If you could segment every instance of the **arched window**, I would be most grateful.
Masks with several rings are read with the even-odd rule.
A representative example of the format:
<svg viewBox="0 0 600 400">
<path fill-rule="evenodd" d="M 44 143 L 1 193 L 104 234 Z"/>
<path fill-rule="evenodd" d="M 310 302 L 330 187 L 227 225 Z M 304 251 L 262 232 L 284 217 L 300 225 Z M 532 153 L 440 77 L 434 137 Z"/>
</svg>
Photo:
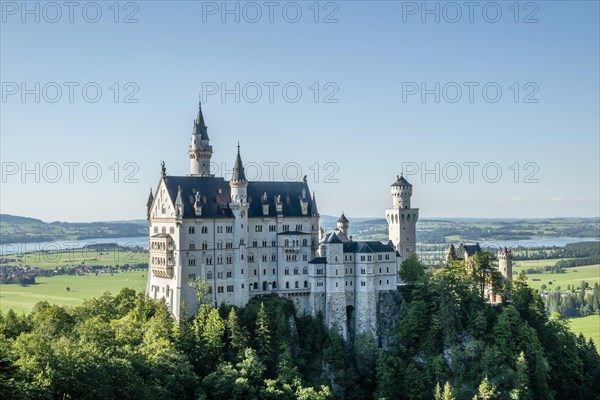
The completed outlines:
<svg viewBox="0 0 600 400">
<path fill-rule="evenodd" d="M 275 289 L 277 288 L 277 284 L 276 281 L 273 281 L 272 284 L 272 288 Z"/>
<path fill-rule="evenodd" d="M 190 226 L 188 230 L 189 234 L 195 234 L 195 228 L 194 226 Z"/>
<path fill-rule="evenodd" d="M 306 281 L 304 281 L 304 288 L 308 288 L 308 282 Z"/>
<path fill-rule="evenodd" d="M 307 246 L 308 244 L 308 240 L 307 239 L 303 239 L 303 246 Z"/>
<path fill-rule="evenodd" d="M 295 288 L 299 288 L 299 283 L 297 280 L 295 283 Z"/>
<path fill-rule="evenodd" d="M 189 248 L 189 250 L 195 250 L 195 245 L 192 241 L 192 243 L 190 243 Z"/>
<path fill-rule="evenodd" d="M 287 289 L 291 288 L 289 286 L 289 282 L 286 282 L 286 289 Z"/>
<path fill-rule="evenodd" d="M 268 287 L 268 282 L 266 281 L 264 281 L 262 287 L 264 292 L 265 291 L 266 291 Z"/>
</svg>

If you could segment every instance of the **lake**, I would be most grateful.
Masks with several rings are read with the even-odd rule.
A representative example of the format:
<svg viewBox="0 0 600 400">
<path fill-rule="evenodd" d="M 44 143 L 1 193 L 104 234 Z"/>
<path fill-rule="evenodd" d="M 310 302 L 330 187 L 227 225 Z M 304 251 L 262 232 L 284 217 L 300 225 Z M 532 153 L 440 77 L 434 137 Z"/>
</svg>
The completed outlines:
<svg viewBox="0 0 600 400">
<path fill-rule="evenodd" d="M 139 236 L 141 237 L 101 238 L 78 240 L 71 240 L 44 242 L 26 243 L 8 243 L 0 246 L 0 256 L 15 254 L 20 254 L 38 251 L 57 251 L 75 249 L 81 248 L 87 245 L 109 243 L 115 243 L 121 246 L 128 247 L 133 247 L 138 246 L 148 250 L 148 236 Z"/>
</svg>

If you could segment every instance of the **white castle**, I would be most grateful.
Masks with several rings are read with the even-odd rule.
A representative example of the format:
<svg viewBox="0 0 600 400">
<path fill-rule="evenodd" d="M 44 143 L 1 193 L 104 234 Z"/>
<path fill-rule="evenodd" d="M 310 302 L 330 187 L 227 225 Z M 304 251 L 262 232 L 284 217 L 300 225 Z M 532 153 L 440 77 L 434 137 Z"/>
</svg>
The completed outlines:
<svg viewBox="0 0 600 400">
<path fill-rule="evenodd" d="M 213 176 L 210 171 L 212 151 L 201 107 L 194 122 L 188 154 L 191 161 L 190 174 L 185 176 L 168 176 L 163 163 L 159 184 L 150 194 L 147 205 L 147 216 L 149 227 L 149 271 L 146 291 L 149 297 L 156 299 L 164 298 L 169 309 L 178 318 L 184 311 L 189 317 L 198 310 L 197 290 L 192 284 L 198 280 L 205 280 L 213 305 L 225 304 L 242 307 L 254 296 L 274 293 L 292 300 L 300 314 L 323 314 L 327 326 L 336 327 L 345 339 L 364 332 L 377 336 L 377 308 L 380 294 L 397 290 L 399 264 L 415 249 L 418 210 L 409 206 L 413 187 L 400 175 L 392 185 L 392 207 L 385 212 L 389 228 L 389 241 L 354 241 L 349 234 L 349 222 L 343 213 L 337 223 L 337 229 L 326 233 L 318 226 L 320 218 L 314 193 L 310 192 L 306 178 L 299 182 L 247 181 L 239 146 L 231 180 Z"/>
</svg>

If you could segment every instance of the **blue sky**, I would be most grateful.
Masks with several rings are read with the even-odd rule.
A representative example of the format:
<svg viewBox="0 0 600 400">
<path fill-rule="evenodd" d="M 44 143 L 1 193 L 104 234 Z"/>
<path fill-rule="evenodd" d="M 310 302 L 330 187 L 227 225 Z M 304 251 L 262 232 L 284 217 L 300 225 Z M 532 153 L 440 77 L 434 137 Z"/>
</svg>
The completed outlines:
<svg viewBox="0 0 600 400">
<path fill-rule="evenodd" d="M 185 175 L 189 170 L 187 148 L 200 92 L 206 97 L 203 107 L 218 169 L 231 169 L 239 140 L 244 162 L 268 180 L 270 164 L 276 180 L 307 176 L 323 214 L 345 214 L 356 217 L 381 216 L 390 204 L 389 186 L 403 169 L 414 187 L 413 205 L 420 208 L 422 217 L 543 217 L 599 215 L 599 131 L 599 6 L 597 1 L 563 2 L 475 2 L 470 23 L 469 9 L 460 2 L 427 2 L 428 15 L 422 2 L 273 2 L 273 23 L 265 2 L 228 2 L 226 7 L 240 12 L 226 15 L 223 2 L 175 1 L 120 2 L 118 17 L 113 2 L 77 2 L 69 22 L 69 10 L 59 2 L 61 17 L 47 3 L 27 2 L 28 14 L 19 2 L 2 2 L 0 78 L 2 82 L 1 121 L 2 192 L 0 196 L 0 212 L 54 220 L 81 221 L 144 218 L 147 193 L 158 182 L 161 159 L 166 162 L 168 174 Z M 274 87 L 272 103 L 268 98 L 268 86 Z M 221 99 L 222 87 L 233 91 Z M 257 8 L 263 15 L 252 23 Z M 96 87 L 103 91 L 94 103 Z M 294 103 L 297 87 L 303 92 Z"/>
</svg>

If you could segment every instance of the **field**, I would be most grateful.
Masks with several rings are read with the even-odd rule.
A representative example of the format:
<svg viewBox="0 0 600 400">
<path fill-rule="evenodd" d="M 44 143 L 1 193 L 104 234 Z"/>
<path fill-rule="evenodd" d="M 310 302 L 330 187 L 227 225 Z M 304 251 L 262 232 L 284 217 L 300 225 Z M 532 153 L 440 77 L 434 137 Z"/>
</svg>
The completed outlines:
<svg viewBox="0 0 600 400">
<path fill-rule="evenodd" d="M 596 315 L 591 315 L 586 317 L 576 318 L 569 319 L 570 323 L 571 330 L 576 334 L 583 333 L 584 336 L 589 339 L 590 338 L 594 341 L 600 353 L 600 316 Z"/>
<path fill-rule="evenodd" d="M 132 252 L 124 250 L 107 250 L 101 251 L 91 248 L 82 248 L 69 251 L 53 252 L 36 252 L 7 256 L 5 257 L 13 260 L 2 265 L 15 266 L 33 266 L 45 269 L 54 269 L 58 267 L 81 266 L 111 266 L 129 264 L 148 263 L 148 253 L 138 252 Z"/>
<path fill-rule="evenodd" d="M 145 289 L 147 271 L 133 271 L 120 273 L 78 276 L 64 275 L 53 277 L 37 277 L 37 284 L 24 287 L 17 285 L 0 285 L 0 309 L 3 313 L 12 308 L 16 312 L 29 312 L 38 301 L 46 300 L 52 304 L 76 306 L 82 304 L 85 299 L 99 296 L 108 291 L 115 294 L 125 286 L 139 291 Z M 71 291 L 66 291 L 68 286 Z"/>
<path fill-rule="evenodd" d="M 567 285 L 577 288 L 583 280 L 587 281 L 592 288 L 595 283 L 600 283 L 600 264 L 594 264 L 596 265 L 583 266 L 568 268 L 565 269 L 565 273 L 555 274 L 546 273 L 542 274 L 527 274 L 527 281 L 529 286 L 536 289 L 541 289 L 541 285 L 544 284 L 549 289 L 555 289 L 560 286 L 561 290 L 567 290 Z M 519 271 L 519 269 L 515 269 L 515 271 Z"/>
</svg>

